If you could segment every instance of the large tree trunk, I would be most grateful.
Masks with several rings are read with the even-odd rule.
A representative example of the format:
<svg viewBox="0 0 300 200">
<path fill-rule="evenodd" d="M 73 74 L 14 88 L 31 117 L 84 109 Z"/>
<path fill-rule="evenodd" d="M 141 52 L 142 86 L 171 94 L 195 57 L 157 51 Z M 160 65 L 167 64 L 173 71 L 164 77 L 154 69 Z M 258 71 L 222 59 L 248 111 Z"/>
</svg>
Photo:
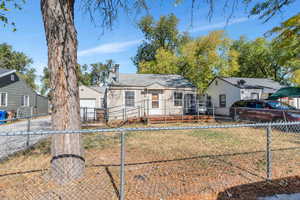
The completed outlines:
<svg viewBox="0 0 300 200">
<path fill-rule="evenodd" d="M 52 125 L 55 130 L 75 130 L 80 129 L 80 116 L 79 97 L 77 77 L 76 73 L 77 57 L 77 35 L 74 24 L 74 0 L 41 0 L 41 7 L 43 18 L 48 48 L 48 65 L 50 74 L 51 90 L 51 102 L 53 106 L 52 111 Z M 79 134 L 61 134 L 52 137 L 52 147 L 51 174 L 55 181 L 62 184 L 73 180 L 81 176 L 84 171 L 84 165 L 83 150 L 81 146 L 81 139 Z"/>
</svg>

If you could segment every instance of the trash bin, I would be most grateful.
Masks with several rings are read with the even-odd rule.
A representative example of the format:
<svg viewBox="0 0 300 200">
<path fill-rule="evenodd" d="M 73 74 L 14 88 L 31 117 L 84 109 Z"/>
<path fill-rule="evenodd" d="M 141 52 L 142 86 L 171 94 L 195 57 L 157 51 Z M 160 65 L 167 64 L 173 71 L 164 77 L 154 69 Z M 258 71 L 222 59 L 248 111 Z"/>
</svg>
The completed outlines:
<svg viewBox="0 0 300 200">
<path fill-rule="evenodd" d="M 1 110 L 0 111 L 0 124 L 3 124 L 7 122 L 5 121 L 1 121 L 4 120 L 7 118 L 7 111 Z"/>
</svg>

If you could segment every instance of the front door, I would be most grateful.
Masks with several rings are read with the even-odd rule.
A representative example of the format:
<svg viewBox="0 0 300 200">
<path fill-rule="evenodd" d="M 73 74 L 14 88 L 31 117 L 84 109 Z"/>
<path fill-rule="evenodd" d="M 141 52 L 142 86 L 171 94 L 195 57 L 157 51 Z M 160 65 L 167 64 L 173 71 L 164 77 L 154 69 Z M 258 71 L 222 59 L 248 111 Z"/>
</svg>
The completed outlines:
<svg viewBox="0 0 300 200">
<path fill-rule="evenodd" d="M 160 115 L 162 114 L 162 110 L 161 107 L 162 107 L 161 103 L 160 99 L 161 101 L 161 94 L 158 92 L 154 92 L 150 94 L 150 98 L 149 113 L 151 115 Z"/>
<path fill-rule="evenodd" d="M 195 104 L 195 99 L 194 94 L 185 94 L 184 97 L 184 112 L 182 113 L 187 114 L 194 114 L 195 112 L 196 107 Z"/>
</svg>

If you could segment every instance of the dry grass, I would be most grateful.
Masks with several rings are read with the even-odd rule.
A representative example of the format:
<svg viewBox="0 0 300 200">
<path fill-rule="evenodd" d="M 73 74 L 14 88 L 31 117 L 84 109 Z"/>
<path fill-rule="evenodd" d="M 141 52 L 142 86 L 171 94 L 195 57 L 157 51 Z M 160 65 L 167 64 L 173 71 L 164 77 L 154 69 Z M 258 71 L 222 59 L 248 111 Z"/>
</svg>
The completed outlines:
<svg viewBox="0 0 300 200">
<path fill-rule="evenodd" d="M 250 128 L 229 128 L 227 129 L 218 129 L 182 131 L 136 132 L 126 134 L 126 189 L 127 199 L 176 199 L 180 200 L 193 199 L 216 199 L 219 193 L 230 187 L 264 180 L 266 164 L 265 154 L 266 144 L 265 130 Z M 51 179 L 50 172 L 48 171 L 50 158 L 49 148 L 50 142 L 46 140 L 29 151 L 19 154 L 0 164 L 0 199 L 117 199 L 119 182 L 119 138 L 117 134 L 106 133 L 83 135 L 86 154 L 86 160 L 87 168 L 84 176 L 78 180 L 63 186 L 55 184 Z M 299 136 L 293 133 L 282 133 L 278 131 L 273 131 L 273 178 L 279 178 L 296 175 L 300 172 Z"/>
</svg>

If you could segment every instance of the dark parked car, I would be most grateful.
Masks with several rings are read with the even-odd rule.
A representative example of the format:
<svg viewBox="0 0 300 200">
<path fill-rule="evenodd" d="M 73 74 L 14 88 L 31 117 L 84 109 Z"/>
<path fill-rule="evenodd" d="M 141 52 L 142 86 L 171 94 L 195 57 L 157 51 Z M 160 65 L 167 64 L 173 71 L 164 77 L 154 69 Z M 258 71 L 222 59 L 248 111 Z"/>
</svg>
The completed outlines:
<svg viewBox="0 0 300 200">
<path fill-rule="evenodd" d="M 300 110 L 299 110 L 294 107 L 282 102 L 271 100 L 242 100 L 237 102 L 236 102 L 231 106 L 230 111 L 230 116 L 236 121 L 242 120 L 261 121 L 273 121 L 271 122 L 280 121 L 300 121 Z"/>
</svg>

